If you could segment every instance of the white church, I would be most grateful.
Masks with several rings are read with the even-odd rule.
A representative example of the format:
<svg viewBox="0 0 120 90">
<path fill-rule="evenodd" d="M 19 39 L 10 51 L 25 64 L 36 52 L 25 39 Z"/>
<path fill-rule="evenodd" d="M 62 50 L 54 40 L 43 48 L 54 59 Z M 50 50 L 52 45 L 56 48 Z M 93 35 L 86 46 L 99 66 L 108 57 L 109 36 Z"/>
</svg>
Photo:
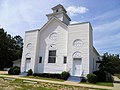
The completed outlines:
<svg viewBox="0 0 120 90">
<path fill-rule="evenodd" d="M 70 24 L 71 19 L 70 18 L 67 14 L 67 12 L 63 6 L 59 4 L 59 5 L 56 6 L 52 8 L 53 12 L 54 13 L 48 14 L 46 15 L 48 19 L 47 23 L 40 29 L 30 31 L 26 31 L 25 34 L 24 45 L 22 57 L 21 66 L 21 72 L 26 72 L 30 69 L 32 69 L 34 73 L 60 73 L 64 71 L 68 71 L 69 72 L 71 76 L 85 76 L 90 73 L 91 73 L 96 70 L 97 70 L 98 65 L 97 67 L 96 61 L 100 60 L 99 59 L 99 54 L 93 45 L 93 30 L 91 25 L 90 22 L 83 22 L 74 24 Z"/>
</svg>

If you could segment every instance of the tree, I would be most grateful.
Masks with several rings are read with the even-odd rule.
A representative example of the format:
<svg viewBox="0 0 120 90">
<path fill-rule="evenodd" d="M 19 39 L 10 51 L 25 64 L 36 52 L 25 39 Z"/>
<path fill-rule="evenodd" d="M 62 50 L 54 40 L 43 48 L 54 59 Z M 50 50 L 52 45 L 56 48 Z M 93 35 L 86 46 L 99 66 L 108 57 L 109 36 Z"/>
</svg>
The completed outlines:
<svg viewBox="0 0 120 90">
<path fill-rule="evenodd" d="M 12 65 L 12 61 L 17 59 L 21 58 L 22 55 L 23 41 L 22 37 L 21 37 L 18 35 L 14 37 L 13 37 L 9 34 L 6 33 L 8 32 L 5 32 L 3 28 L 0 28 L 0 69 L 3 69 L 5 67 L 11 67 Z"/>
<path fill-rule="evenodd" d="M 120 73 L 120 59 L 118 54 L 112 54 L 104 53 L 104 55 L 102 57 L 102 61 L 100 62 L 99 69 L 102 71 L 106 71 L 110 73 L 111 74 Z"/>
</svg>

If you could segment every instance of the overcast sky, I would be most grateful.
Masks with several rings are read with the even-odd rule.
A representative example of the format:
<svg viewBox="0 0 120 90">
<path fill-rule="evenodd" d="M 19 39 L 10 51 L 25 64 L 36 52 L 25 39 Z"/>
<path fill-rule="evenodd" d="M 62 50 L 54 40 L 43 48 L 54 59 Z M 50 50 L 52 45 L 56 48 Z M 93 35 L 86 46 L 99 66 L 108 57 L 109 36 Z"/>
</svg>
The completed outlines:
<svg viewBox="0 0 120 90">
<path fill-rule="evenodd" d="M 57 4 L 61 4 L 67 9 L 68 13 L 68 14 L 72 20 L 71 23 L 83 22 L 90 21 L 93 27 L 94 31 L 94 45 L 100 54 L 104 54 L 102 53 L 107 52 L 113 53 L 120 54 L 120 0 L 0 0 L 0 26 L 2 27 L 9 33 L 13 36 L 18 35 L 22 35 L 20 36 L 24 37 L 25 31 L 37 29 L 42 27 L 47 21 L 46 13 L 47 14 L 48 14 L 52 12 L 51 8 L 57 5 Z"/>
</svg>

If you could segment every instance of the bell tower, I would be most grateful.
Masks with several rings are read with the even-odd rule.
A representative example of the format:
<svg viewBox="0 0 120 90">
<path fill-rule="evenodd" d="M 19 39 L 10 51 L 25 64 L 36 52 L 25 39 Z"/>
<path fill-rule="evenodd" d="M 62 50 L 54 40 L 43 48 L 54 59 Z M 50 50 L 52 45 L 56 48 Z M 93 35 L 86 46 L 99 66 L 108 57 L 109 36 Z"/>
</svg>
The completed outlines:
<svg viewBox="0 0 120 90">
<path fill-rule="evenodd" d="M 67 12 L 64 7 L 60 4 L 52 8 L 53 12 L 53 13 L 45 15 L 48 17 L 48 21 L 49 20 L 53 17 L 57 17 L 59 19 L 64 23 L 67 25 L 69 24 L 71 20 L 69 16 L 68 17 Z"/>
</svg>

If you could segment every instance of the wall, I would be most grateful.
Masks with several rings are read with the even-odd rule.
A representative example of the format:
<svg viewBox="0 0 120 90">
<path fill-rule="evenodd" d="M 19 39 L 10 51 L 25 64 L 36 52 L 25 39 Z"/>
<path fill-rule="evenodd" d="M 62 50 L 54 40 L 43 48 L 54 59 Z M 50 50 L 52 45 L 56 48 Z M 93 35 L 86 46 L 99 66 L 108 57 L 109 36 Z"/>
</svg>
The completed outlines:
<svg viewBox="0 0 120 90">
<path fill-rule="evenodd" d="M 93 52 L 93 30 L 91 24 L 89 22 L 89 73 L 92 73 L 93 71 L 93 55 L 94 57 Z"/>
<path fill-rule="evenodd" d="M 89 64 L 90 68 L 89 66 L 90 70 L 89 68 L 89 73 L 93 73 L 94 70 L 95 72 L 98 68 L 98 64 L 97 66 L 96 61 L 98 61 L 99 54 L 98 53 L 94 47 L 93 44 L 93 30 L 91 24 L 89 26 L 90 31 L 89 29 L 90 33 L 89 31 L 89 38 L 90 44 L 89 42 L 90 52 L 89 50 L 90 54 L 90 58 L 89 56 L 90 60 L 89 58 L 90 62 L 89 60 L 90 64 L 89 62 L 90 66 Z"/>
<path fill-rule="evenodd" d="M 64 14 L 63 16 L 63 22 L 68 25 L 70 21 L 69 20 Z"/>
<path fill-rule="evenodd" d="M 99 61 L 99 55 L 95 48 L 93 46 L 93 56 L 94 62 L 93 69 L 91 70 L 95 71 L 99 69 L 98 68 L 99 64 L 95 62 L 98 61 Z"/>
<path fill-rule="evenodd" d="M 66 64 L 63 64 L 63 56 L 67 56 L 67 42 L 66 42 L 68 38 L 68 35 L 67 26 L 60 21 L 55 19 L 54 19 L 41 31 L 40 32 L 40 36 L 39 41 L 40 39 L 39 47 L 40 45 L 39 52 L 39 57 L 42 56 L 42 63 L 39 63 L 39 59 L 37 62 L 38 63 L 37 66 L 37 73 L 61 73 L 61 72 L 66 70 Z M 57 55 L 56 59 L 56 63 L 48 63 L 48 55 L 49 47 L 51 44 L 55 44 L 57 49 L 56 55 Z M 55 42 L 51 42 L 49 38 L 50 34 L 54 32 L 57 33 L 57 41 Z"/>
<path fill-rule="evenodd" d="M 39 31 L 37 30 L 34 31 L 30 31 L 25 33 L 24 45 L 23 50 L 22 58 L 21 65 L 21 72 L 24 72 L 26 68 L 26 57 L 32 58 L 31 59 L 30 67 L 33 71 L 34 73 L 35 71 L 35 64 L 37 55 L 36 57 L 37 42 L 38 34 Z M 31 47 L 32 48 L 28 49 L 27 46 L 30 42 L 31 43 Z M 26 55 L 30 54 L 29 55 L 29 56 Z"/>
<path fill-rule="evenodd" d="M 73 64 L 73 57 L 72 57 L 74 52 L 78 51 L 81 52 L 82 63 L 82 67 L 84 74 L 85 75 L 89 73 L 89 23 L 79 23 L 81 24 L 77 24 L 69 25 L 68 30 L 69 30 L 68 33 L 69 34 L 68 37 L 68 57 L 67 70 L 70 71 L 70 74 L 73 75 L 73 68 L 72 70 Z M 82 40 L 83 44 L 80 48 L 77 49 L 77 48 L 73 46 L 74 39 L 75 40 L 78 39 Z"/>
</svg>

